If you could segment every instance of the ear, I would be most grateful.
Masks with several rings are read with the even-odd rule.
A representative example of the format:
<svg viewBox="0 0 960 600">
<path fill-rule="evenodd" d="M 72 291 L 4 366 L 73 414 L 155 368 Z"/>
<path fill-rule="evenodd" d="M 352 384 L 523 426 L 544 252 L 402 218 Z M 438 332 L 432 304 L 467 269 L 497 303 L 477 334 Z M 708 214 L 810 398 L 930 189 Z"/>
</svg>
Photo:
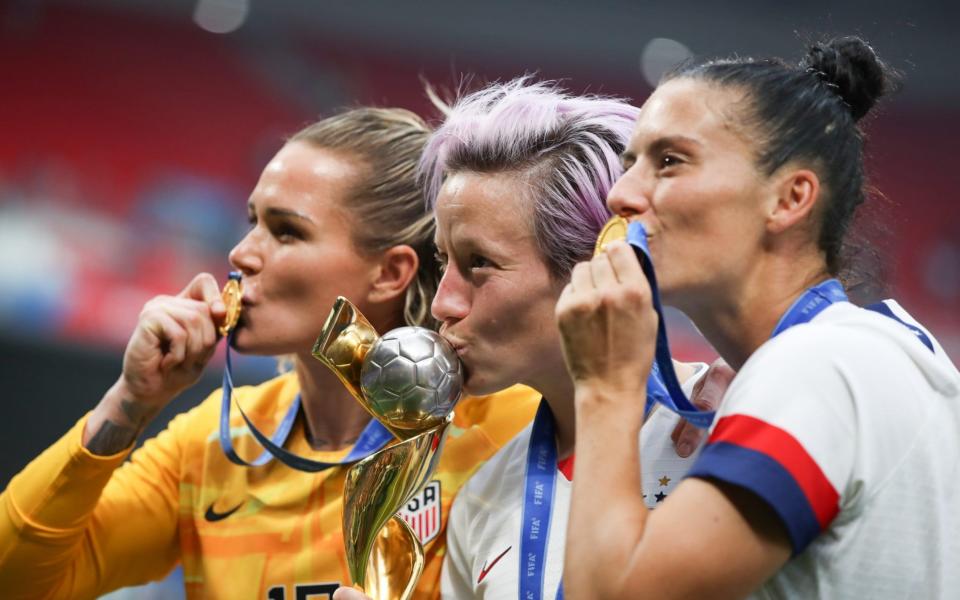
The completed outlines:
<svg viewBox="0 0 960 600">
<path fill-rule="evenodd" d="M 419 259 L 414 249 L 408 245 L 398 245 L 390 248 L 383 253 L 376 267 L 372 284 L 369 292 L 368 299 L 371 303 L 380 303 L 389 301 L 403 295 L 410 284 L 416 276 L 419 265 Z"/>
<path fill-rule="evenodd" d="M 812 215 L 820 193 L 820 182 L 816 173 L 808 169 L 790 169 L 784 171 L 780 176 L 775 178 L 773 192 L 776 198 L 767 217 L 767 229 L 772 233 L 780 233 L 808 220 Z"/>
</svg>

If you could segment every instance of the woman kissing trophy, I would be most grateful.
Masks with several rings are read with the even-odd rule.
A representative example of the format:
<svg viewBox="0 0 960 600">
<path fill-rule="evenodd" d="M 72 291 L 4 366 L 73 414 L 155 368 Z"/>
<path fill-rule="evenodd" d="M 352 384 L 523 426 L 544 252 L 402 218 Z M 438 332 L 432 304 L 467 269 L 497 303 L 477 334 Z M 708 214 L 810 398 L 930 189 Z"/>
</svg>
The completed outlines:
<svg viewBox="0 0 960 600">
<path fill-rule="evenodd" d="M 462 369 L 454 349 L 434 331 L 421 327 L 400 327 L 380 337 L 364 316 L 346 298 L 338 297 L 313 350 L 313 355 L 331 369 L 366 410 L 400 441 L 377 452 L 353 465 L 347 473 L 344 492 L 343 528 L 347 562 L 353 583 L 378 600 L 406 600 L 410 597 L 424 567 L 424 551 L 421 542 L 405 521 L 396 514 L 427 482 L 435 469 L 454 407 L 461 395 Z"/>
</svg>

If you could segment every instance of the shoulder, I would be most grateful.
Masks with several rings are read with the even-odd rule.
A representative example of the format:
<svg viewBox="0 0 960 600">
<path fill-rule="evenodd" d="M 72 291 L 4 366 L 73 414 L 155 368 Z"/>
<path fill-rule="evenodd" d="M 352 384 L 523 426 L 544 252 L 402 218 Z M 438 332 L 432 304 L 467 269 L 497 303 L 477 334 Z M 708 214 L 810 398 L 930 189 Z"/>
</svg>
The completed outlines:
<svg viewBox="0 0 960 600">
<path fill-rule="evenodd" d="M 910 327 L 903 324 L 909 315 L 902 311 L 903 321 L 844 302 L 830 306 L 809 323 L 791 328 L 762 345 L 748 360 L 734 381 L 728 394 L 730 398 L 757 393 L 769 395 L 769 389 L 775 389 L 782 400 L 782 394 L 835 399 L 839 397 L 855 398 L 865 392 L 882 397 L 889 395 L 890 386 L 901 385 L 904 377 L 910 377 L 942 391 L 956 387 L 957 371 L 932 337 L 933 351 L 922 342 Z"/>
<path fill-rule="evenodd" d="M 500 448 L 532 421 L 540 401 L 540 394 L 531 388 L 519 384 L 498 392 L 483 396 L 468 396 L 461 400 L 456 407 L 453 425 L 462 430 L 473 428 L 480 430 L 495 448 Z"/>
<path fill-rule="evenodd" d="M 461 491 L 458 501 L 462 504 L 472 504 L 477 503 L 481 506 L 499 505 L 515 496 L 519 500 L 522 493 L 527 452 L 532 427 L 528 425 L 489 459 L 469 480 Z"/>
</svg>

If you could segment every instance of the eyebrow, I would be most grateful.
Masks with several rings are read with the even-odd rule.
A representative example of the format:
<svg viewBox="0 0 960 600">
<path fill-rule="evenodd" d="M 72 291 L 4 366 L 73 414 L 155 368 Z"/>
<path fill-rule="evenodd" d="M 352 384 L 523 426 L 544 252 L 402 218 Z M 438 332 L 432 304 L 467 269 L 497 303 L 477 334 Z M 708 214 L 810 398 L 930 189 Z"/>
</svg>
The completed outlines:
<svg viewBox="0 0 960 600">
<path fill-rule="evenodd" d="M 702 146 L 701 142 L 693 138 L 682 135 L 674 135 L 672 136 L 665 136 L 655 139 L 649 146 L 649 151 L 655 153 L 661 151 L 666 148 L 680 144 L 691 144 L 697 146 Z"/>
<path fill-rule="evenodd" d="M 306 214 L 290 209 L 275 207 L 269 207 L 265 209 L 266 216 L 275 217 L 286 217 L 300 219 L 314 224 L 314 220 Z M 248 212 L 255 212 L 254 204 L 251 201 L 248 205 Z"/>
</svg>

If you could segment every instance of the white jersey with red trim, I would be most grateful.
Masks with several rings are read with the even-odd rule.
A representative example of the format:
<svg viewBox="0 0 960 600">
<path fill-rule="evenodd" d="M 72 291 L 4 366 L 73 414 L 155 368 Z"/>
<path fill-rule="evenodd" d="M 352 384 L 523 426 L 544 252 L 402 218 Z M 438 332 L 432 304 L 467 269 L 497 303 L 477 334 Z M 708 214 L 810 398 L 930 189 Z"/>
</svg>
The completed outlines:
<svg viewBox="0 0 960 600">
<path fill-rule="evenodd" d="M 473 598 L 517 600 L 519 591 L 521 521 L 524 504 L 525 474 L 531 429 L 529 425 L 497 453 L 461 489 L 452 506 L 447 527 L 447 550 L 441 582 L 441 596 L 453 600 Z M 697 457 L 699 450 L 687 458 L 678 457 L 670 436 L 680 417 L 660 406 L 650 416 L 640 432 L 644 497 L 648 507 L 653 508 L 667 497 L 684 476 Z M 558 471 L 548 532 L 543 591 L 545 599 L 554 600 L 562 576 L 565 538 L 572 484 Z M 683 390 L 689 397 L 695 384 L 706 372 L 706 364 L 697 364 L 697 373 L 683 384 Z M 604 497 L 597 495 L 597 518 L 603 514 Z"/>
<path fill-rule="evenodd" d="M 743 366 L 724 398 L 706 446 L 688 475 L 725 481 L 751 490 L 773 507 L 790 536 L 795 556 L 754 595 L 759 598 L 956 598 L 960 587 L 960 374 L 936 341 L 920 328 L 917 333 L 893 319 L 845 302 L 830 306 L 808 323 L 793 327 L 763 345 Z M 902 308 L 888 300 L 887 306 L 899 320 L 920 327 Z"/>
</svg>

